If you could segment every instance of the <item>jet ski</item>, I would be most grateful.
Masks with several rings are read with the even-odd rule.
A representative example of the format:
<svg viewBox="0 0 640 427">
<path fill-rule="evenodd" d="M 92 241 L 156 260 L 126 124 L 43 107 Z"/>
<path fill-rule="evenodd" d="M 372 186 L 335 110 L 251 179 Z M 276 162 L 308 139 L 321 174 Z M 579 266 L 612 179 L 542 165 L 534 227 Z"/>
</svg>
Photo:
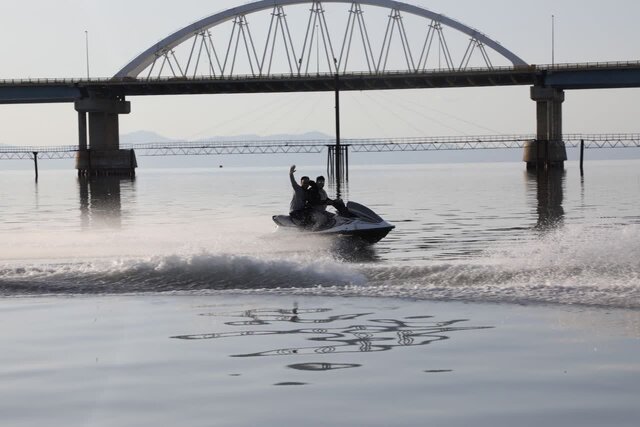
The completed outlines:
<svg viewBox="0 0 640 427">
<path fill-rule="evenodd" d="M 332 235 L 354 237 L 370 244 L 376 243 L 386 236 L 395 227 L 383 219 L 370 209 L 365 206 L 351 201 L 346 204 L 346 210 L 340 213 L 334 214 L 327 212 L 313 212 L 311 216 L 311 220 L 309 224 L 305 224 L 293 219 L 288 215 L 274 215 L 272 218 L 279 228 L 288 229 L 295 229 L 308 232 L 314 234 L 331 236 Z"/>
</svg>

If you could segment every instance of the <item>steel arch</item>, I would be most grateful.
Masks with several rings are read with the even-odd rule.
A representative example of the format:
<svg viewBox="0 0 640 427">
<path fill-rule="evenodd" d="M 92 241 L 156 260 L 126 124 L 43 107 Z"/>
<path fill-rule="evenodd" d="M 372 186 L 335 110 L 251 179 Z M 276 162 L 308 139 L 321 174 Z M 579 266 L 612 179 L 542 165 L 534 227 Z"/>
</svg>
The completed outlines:
<svg viewBox="0 0 640 427">
<path fill-rule="evenodd" d="M 162 53 L 172 49 L 200 32 L 244 15 L 269 9 L 278 6 L 296 5 L 315 2 L 311 0 L 262 0 L 232 8 L 207 17 L 189 25 L 158 42 L 146 50 L 121 69 L 114 77 L 119 78 L 135 78 L 144 70 L 153 63 L 156 58 Z M 528 65 L 523 59 L 477 30 L 445 16 L 421 7 L 393 0 L 322 0 L 321 3 L 330 3 L 363 4 L 396 10 L 423 17 L 440 23 L 466 34 L 487 46 L 488 46 L 511 62 L 515 66 L 524 66 Z"/>
</svg>

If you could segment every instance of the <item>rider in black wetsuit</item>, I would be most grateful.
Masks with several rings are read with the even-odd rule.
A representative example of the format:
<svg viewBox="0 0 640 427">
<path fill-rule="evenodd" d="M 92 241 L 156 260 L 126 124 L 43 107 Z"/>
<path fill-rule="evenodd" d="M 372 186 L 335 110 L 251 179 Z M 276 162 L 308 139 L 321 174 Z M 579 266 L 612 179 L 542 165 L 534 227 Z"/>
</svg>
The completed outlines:
<svg viewBox="0 0 640 427">
<path fill-rule="evenodd" d="M 343 201 L 339 198 L 335 199 L 330 199 L 324 189 L 325 180 L 324 176 L 318 176 L 316 179 L 317 190 L 318 196 L 318 203 L 314 207 L 319 210 L 326 213 L 326 206 L 328 205 L 332 206 L 337 210 L 339 214 L 345 217 L 351 216 Z"/>
<path fill-rule="evenodd" d="M 290 205 L 290 210 L 289 215 L 295 223 L 305 225 L 308 217 L 308 208 L 307 204 L 308 194 L 307 190 L 309 187 L 309 177 L 305 176 L 302 177 L 299 185 L 296 181 L 294 176 L 295 170 L 295 165 L 292 165 L 289 172 L 290 181 L 294 192 Z"/>
</svg>

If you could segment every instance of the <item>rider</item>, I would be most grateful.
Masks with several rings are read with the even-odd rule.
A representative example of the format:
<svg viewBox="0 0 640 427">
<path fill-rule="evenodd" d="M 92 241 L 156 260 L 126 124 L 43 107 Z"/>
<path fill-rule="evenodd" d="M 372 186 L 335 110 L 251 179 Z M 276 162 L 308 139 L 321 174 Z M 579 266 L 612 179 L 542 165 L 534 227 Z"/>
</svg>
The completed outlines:
<svg viewBox="0 0 640 427">
<path fill-rule="evenodd" d="M 316 183 L 317 187 L 319 203 L 314 206 L 314 209 L 322 211 L 326 211 L 326 206 L 329 205 L 333 206 L 338 212 L 341 215 L 346 217 L 351 216 L 343 201 L 339 198 L 335 199 L 330 199 L 324 189 L 325 180 L 324 176 L 318 176 L 316 179 Z"/>
<path fill-rule="evenodd" d="M 294 176 L 296 165 L 291 165 L 289 173 L 290 180 L 294 193 L 290 205 L 290 211 L 289 213 L 290 217 L 300 223 L 304 224 L 308 218 L 306 206 L 308 197 L 307 190 L 309 186 L 309 176 L 303 176 L 300 181 L 300 184 L 297 183 Z"/>
<path fill-rule="evenodd" d="M 326 205 L 333 205 L 333 200 L 330 199 L 324 189 L 325 180 L 324 176 L 318 176 L 316 179 L 317 192 L 319 203 L 314 205 L 314 209 L 321 211 L 326 211 Z"/>
<path fill-rule="evenodd" d="M 309 186 L 307 190 L 306 211 L 306 219 L 305 226 L 314 229 L 321 227 L 328 219 L 332 217 L 332 214 L 326 212 L 326 194 L 317 183 L 313 181 L 309 181 Z M 324 193 L 325 199 L 322 199 L 322 193 Z"/>
</svg>

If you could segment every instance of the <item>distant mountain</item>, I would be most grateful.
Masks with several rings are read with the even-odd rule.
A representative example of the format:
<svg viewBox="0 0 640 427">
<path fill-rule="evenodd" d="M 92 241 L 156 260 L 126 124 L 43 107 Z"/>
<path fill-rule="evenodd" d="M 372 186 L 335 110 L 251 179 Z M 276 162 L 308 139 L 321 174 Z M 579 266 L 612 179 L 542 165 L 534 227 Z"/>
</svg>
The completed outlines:
<svg viewBox="0 0 640 427">
<path fill-rule="evenodd" d="M 306 141 L 313 140 L 323 140 L 332 139 L 335 137 L 319 132 L 307 132 L 300 134 L 278 134 L 262 136 L 254 134 L 245 134 L 230 136 L 223 136 L 201 137 L 192 142 L 217 141 L 249 141 L 302 140 Z M 152 131 L 142 130 L 120 135 L 120 142 L 124 144 L 132 144 L 164 142 L 176 142 L 185 141 L 185 139 L 169 138 Z"/>
<path fill-rule="evenodd" d="M 322 140 L 331 139 L 335 137 L 319 132 L 307 132 L 300 134 L 278 134 L 262 136 L 254 134 L 247 134 L 231 136 L 222 136 L 199 138 L 198 141 L 260 141 L 303 140 L 307 141 L 310 140 Z"/>
<path fill-rule="evenodd" d="M 120 135 L 120 142 L 124 144 L 136 144 L 140 143 L 163 142 L 171 142 L 175 140 L 161 135 L 155 132 L 141 130 L 137 131 Z"/>
<path fill-rule="evenodd" d="M 236 141 L 246 141 L 250 140 L 252 141 L 271 140 L 269 141 L 278 140 L 321 140 L 332 139 L 335 137 L 321 132 L 307 132 L 300 134 L 278 134 L 263 136 L 252 134 L 220 137 L 206 138 L 201 138 L 198 140 L 211 141 L 225 140 Z"/>
<path fill-rule="evenodd" d="M 210 167 L 232 166 L 236 167 L 243 166 L 286 166 L 293 162 L 300 163 L 322 164 L 325 160 L 325 155 L 304 154 L 300 155 L 281 154 L 271 155 L 219 155 L 197 156 L 145 156 L 141 151 L 137 156 L 139 167 L 158 168 Z M 190 142 L 244 141 L 270 141 L 293 140 L 307 141 L 332 139 L 335 137 L 319 132 L 308 132 L 300 134 L 278 134 L 261 136 L 254 134 L 244 134 L 229 136 L 222 136 L 202 137 Z M 120 135 L 121 144 L 131 144 L 176 142 L 185 141 L 185 139 L 169 138 L 154 132 L 143 130 Z"/>
</svg>

